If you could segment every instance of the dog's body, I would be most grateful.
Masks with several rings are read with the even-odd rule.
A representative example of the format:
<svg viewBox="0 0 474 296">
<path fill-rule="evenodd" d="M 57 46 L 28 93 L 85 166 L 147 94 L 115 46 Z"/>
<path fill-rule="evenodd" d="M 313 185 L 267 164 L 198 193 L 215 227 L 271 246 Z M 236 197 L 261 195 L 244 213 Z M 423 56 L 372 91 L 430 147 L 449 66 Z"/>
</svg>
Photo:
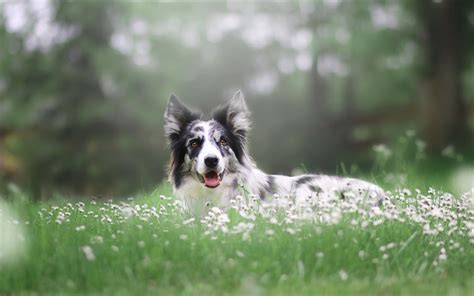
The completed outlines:
<svg viewBox="0 0 474 296">
<path fill-rule="evenodd" d="M 258 169 L 247 153 L 247 134 L 250 129 L 249 113 L 240 90 L 234 96 L 228 104 L 216 110 L 211 120 L 203 122 L 200 115 L 191 111 L 178 100 L 175 96 L 171 96 L 165 116 L 165 132 L 169 140 L 172 152 L 170 168 L 170 181 L 177 197 L 185 202 L 186 206 L 192 210 L 202 211 L 203 207 L 211 205 L 225 208 L 229 207 L 231 199 L 243 194 L 252 195 L 266 201 L 271 201 L 274 196 L 286 197 L 291 198 L 297 203 L 308 198 L 324 198 L 330 195 L 344 198 L 346 192 L 352 192 L 360 195 L 365 194 L 372 199 L 379 201 L 384 195 L 384 191 L 376 185 L 362 180 L 321 175 L 305 175 L 292 177 L 279 175 L 268 175 Z"/>
</svg>

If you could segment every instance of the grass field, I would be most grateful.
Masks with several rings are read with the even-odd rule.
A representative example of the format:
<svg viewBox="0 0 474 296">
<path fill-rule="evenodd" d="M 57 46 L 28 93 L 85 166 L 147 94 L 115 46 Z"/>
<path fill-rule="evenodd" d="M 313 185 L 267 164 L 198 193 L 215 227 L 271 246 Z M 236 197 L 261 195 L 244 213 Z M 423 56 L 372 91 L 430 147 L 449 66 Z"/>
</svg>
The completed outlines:
<svg viewBox="0 0 474 296">
<path fill-rule="evenodd" d="M 305 205 L 294 205 L 282 196 L 270 205 L 263 204 L 244 194 L 233 202 L 233 207 L 228 213 L 212 207 L 205 217 L 194 217 L 184 213 L 180 203 L 173 198 L 166 184 L 152 192 L 126 199 L 110 201 L 89 199 L 81 201 L 61 198 L 34 203 L 18 191 L 0 202 L 0 295 L 67 295 L 71 294 L 122 295 L 163 295 L 172 294 L 195 295 L 451 295 L 474 295 L 474 170 L 465 168 L 452 175 L 452 167 L 463 167 L 460 155 L 447 155 L 456 160 L 455 165 L 441 165 L 443 160 L 422 166 L 417 165 L 423 157 L 418 144 L 412 164 L 395 158 L 402 153 L 392 153 L 384 147 L 378 147 L 376 165 L 373 170 L 377 175 L 368 176 L 391 191 L 381 207 L 375 207 L 362 197 L 327 200 L 310 199 Z M 345 174 L 360 175 L 356 170 L 342 168 Z M 459 192 L 452 195 L 444 191 Z M 425 167 L 421 171 L 414 167 Z"/>
<path fill-rule="evenodd" d="M 439 191 L 418 192 L 406 190 L 393 193 L 381 209 L 370 207 L 361 200 L 313 204 L 311 212 L 302 211 L 291 204 L 263 208 L 256 203 L 252 209 L 245 206 L 245 197 L 236 201 L 234 208 L 228 214 L 213 208 L 202 221 L 182 214 L 179 203 L 172 199 L 167 188 L 163 187 L 152 193 L 120 202 L 105 201 L 91 201 L 71 203 L 61 200 L 37 204 L 17 199 L 8 203 L 8 208 L 19 216 L 13 217 L 8 214 L 6 204 L 2 208 L 2 259 L 0 283 L 0 295 L 85 294 L 147 295 L 166 294 L 213 295 L 230 294 L 251 295 L 268 294 L 283 295 L 316 294 L 339 295 L 343 294 L 424 295 L 474 295 L 474 229 L 473 192 L 457 198 Z"/>
</svg>

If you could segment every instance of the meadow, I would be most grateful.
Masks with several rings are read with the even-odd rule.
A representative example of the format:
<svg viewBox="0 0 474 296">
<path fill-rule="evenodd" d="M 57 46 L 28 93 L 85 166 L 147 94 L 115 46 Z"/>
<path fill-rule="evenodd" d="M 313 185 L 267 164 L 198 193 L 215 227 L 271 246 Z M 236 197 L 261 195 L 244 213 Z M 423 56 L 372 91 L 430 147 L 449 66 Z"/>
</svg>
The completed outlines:
<svg viewBox="0 0 474 296">
<path fill-rule="evenodd" d="M 0 296 L 9 295 L 474 295 L 474 1 L 411 0 L 201 1 L 118 1 L 0 0 Z M 207 112 L 224 105 L 239 88 L 244 93 L 254 128 L 241 130 L 243 117 L 230 112 L 224 121 L 240 136 L 248 137 L 251 154 L 268 173 L 328 173 L 359 178 L 379 184 L 388 194 L 379 206 L 365 196 L 346 192 L 333 192 L 295 204 L 292 196 L 275 196 L 263 202 L 241 189 L 228 212 L 210 205 L 203 216 L 190 214 L 174 196 L 164 178 L 169 152 L 163 132 L 163 116 L 172 92 L 185 104 Z M 179 122 L 192 118 L 187 112 L 179 112 Z"/>
<path fill-rule="evenodd" d="M 236 198 L 228 212 L 210 206 L 206 216 L 196 217 L 183 210 L 182 204 L 174 199 L 167 184 L 162 185 L 154 191 L 126 199 L 114 200 L 89 199 L 81 201 L 58 198 L 45 202 L 33 203 L 19 193 L 1 204 L 2 227 L 0 295 L 66 295 L 70 294 L 135 295 L 181 294 L 188 295 L 474 295 L 474 189 L 461 194 L 453 194 L 430 187 L 418 189 L 415 181 L 398 187 L 393 183 L 382 205 L 378 208 L 363 197 L 344 194 L 346 198 L 309 199 L 304 205 L 294 205 L 290 198 L 274 196 L 274 203 L 264 203 L 244 193 Z M 379 146 L 376 151 L 382 158 L 390 155 Z M 405 171 L 405 179 L 413 177 Z"/>
</svg>

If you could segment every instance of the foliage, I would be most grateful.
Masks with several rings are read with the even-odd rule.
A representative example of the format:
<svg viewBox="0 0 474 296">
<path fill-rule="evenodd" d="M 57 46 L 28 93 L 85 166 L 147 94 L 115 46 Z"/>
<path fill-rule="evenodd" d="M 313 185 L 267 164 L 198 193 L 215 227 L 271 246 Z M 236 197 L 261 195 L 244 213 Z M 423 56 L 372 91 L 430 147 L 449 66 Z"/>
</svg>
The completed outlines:
<svg viewBox="0 0 474 296">
<path fill-rule="evenodd" d="M 373 144 L 394 142 L 404 130 L 416 128 L 417 118 L 397 119 L 391 124 L 356 120 L 368 112 L 405 105 L 413 109 L 418 98 L 423 36 L 413 3 L 380 0 L 262 3 L 218 2 L 197 4 L 189 2 L 180 3 L 83 1 L 67 2 L 50 0 L 31 4 L 23 1 L 0 3 L 0 164 L 1 188 L 14 181 L 37 197 L 49 197 L 56 191 L 74 195 L 123 195 L 153 187 L 164 175 L 167 156 L 165 139 L 162 135 L 162 116 L 169 93 L 175 93 L 185 101 L 206 111 L 225 101 L 238 87 L 244 90 L 255 122 L 251 142 L 252 154 L 263 168 L 276 172 L 290 172 L 303 162 L 309 170 L 334 172 L 339 163 L 346 162 L 368 168 L 370 163 L 368 156 Z M 466 63 L 465 84 L 468 98 L 472 97 L 472 63 Z M 473 9 L 468 5 L 466 15 Z"/>
</svg>

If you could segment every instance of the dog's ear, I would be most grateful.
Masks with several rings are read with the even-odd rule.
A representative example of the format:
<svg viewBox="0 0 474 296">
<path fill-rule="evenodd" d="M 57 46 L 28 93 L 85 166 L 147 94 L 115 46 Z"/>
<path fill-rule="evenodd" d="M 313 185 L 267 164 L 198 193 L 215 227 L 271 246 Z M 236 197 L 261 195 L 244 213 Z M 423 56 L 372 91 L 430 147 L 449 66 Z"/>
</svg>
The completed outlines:
<svg viewBox="0 0 474 296">
<path fill-rule="evenodd" d="M 251 128 L 250 113 L 248 109 L 243 95 L 239 89 L 234 95 L 230 101 L 225 105 L 219 108 L 213 112 L 213 118 L 217 121 L 226 126 L 234 133 L 243 139 L 245 139 L 247 134 Z"/>
<path fill-rule="evenodd" d="M 171 142 L 178 139 L 181 134 L 185 128 L 188 124 L 195 120 L 200 119 L 201 115 L 198 113 L 192 111 L 182 103 L 180 101 L 173 93 L 170 97 L 164 117 L 165 121 L 165 125 L 164 128 L 165 134 Z"/>
</svg>

